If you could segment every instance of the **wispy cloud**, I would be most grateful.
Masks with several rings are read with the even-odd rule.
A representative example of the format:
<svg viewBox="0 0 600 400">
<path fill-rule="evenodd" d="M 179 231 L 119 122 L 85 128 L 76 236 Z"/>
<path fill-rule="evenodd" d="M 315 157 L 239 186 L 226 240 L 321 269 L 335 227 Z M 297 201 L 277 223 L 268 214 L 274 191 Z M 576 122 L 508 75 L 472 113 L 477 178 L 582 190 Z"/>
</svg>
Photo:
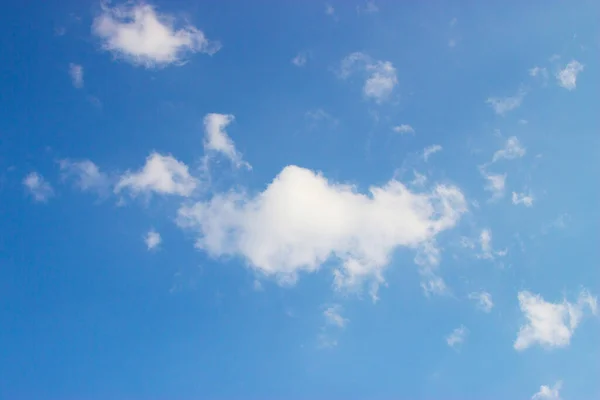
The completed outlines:
<svg viewBox="0 0 600 400">
<path fill-rule="evenodd" d="M 82 66 L 77 64 L 71 63 L 69 66 L 69 74 L 71 78 L 73 86 L 76 88 L 82 88 L 84 85 L 84 71 Z"/>
<path fill-rule="evenodd" d="M 423 152 L 423 160 L 427 162 L 430 156 L 438 152 L 442 151 L 442 147 L 443 146 L 435 144 L 437 145 L 432 145 L 425 148 Z"/>
<path fill-rule="evenodd" d="M 491 312 L 494 305 L 491 294 L 485 291 L 481 291 L 479 292 L 474 292 L 469 294 L 468 298 L 471 300 L 476 301 L 478 308 L 483 311 L 487 313 Z"/>
<path fill-rule="evenodd" d="M 302 67 L 306 65 L 308 58 L 308 53 L 304 51 L 301 51 L 291 60 L 292 64 L 293 64 L 298 67 Z"/>
<path fill-rule="evenodd" d="M 41 175 L 36 172 L 31 172 L 24 178 L 22 182 L 25 187 L 27 191 L 33 198 L 37 202 L 47 202 L 48 199 L 54 195 L 54 191 L 52 187 Z"/>
<path fill-rule="evenodd" d="M 526 149 L 521 144 L 517 137 L 511 135 L 507 140 L 503 148 L 495 152 L 493 156 L 492 162 L 498 161 L 502 159 L 510 160 L 523 157 L 526 153 Z"/>
<path fill-rule="evenodd" d="M 392 128 L 394 132 L 402 134 L 415 134 L 415 131 L 413 127 L 407 124 L 402 124 Z"/>
<path fill-rule="evenodd" d="M 370 56 L 360 52 L 356 52 L 350 54 L 342 60 L 339 72 L 339 76 L 344 79 L 357 72 L 362 72 L 366 74 L 366 79 L 363 88 L 363 93 L 366 97 L 375 100 L 378 104 L 389 98 L 398 82 L 396 70 L 392 63 L 389 61 L 373 60 Z"/>
<path fill-rule="evenodd" d="M 146 235 L 144 239 L 145 242 L 148 250 L 153 250 L 157 248 L 160 244 L 162 241 L 161 235 L 153 229 L 151 229 Z"/>
<path fill-rule="evenodd" d="M 455 348 L 463 344 L 467 337 L 469 332 L 467 328 L 463 324 L 461 326 L 453 330 L 451 334 L 446 337 L 446 341 L 449 347 Z"/>
<path fill-rule="evenodd" d="M 534 198 L 530 195 L 523 193 L 512 192 L 512 202 L 515 206 L 516 205 L 522 204 L 527 207 L 531 207 L 533 206 Z"/>
<path fill-rule="evenodd" d="M 495 113 L 502 116 L 508 112 L 520 107 L 525 96 L 526 92 L 521 89 L 516 95 L 508 97 L 489 97 L 486 101 L 493 109 Z"/>
</svg>

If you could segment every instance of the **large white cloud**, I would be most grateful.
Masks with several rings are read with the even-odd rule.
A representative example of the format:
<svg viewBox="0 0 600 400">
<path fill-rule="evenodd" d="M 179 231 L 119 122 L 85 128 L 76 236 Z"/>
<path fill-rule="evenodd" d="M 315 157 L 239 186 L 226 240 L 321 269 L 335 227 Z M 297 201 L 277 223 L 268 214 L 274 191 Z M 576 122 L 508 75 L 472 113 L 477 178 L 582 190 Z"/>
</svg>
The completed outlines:
<svg viewBox="0 0 600 400">
<path fill-rule="evenodd" d="M 513 347 L 517 350 L 524 350 L 535 344 L 548 348 L 568 346 L 575 330 L 581 321 L 584 311 L 588 308 L 594 316 L 597 312 L 597 299 L 586 290 L 582 290 L 576 303 L 572 303 L 565 300 L 561 303 L 551 303 L 546 301 L 539 295 L 534 295 L 527 291 L 519 292 L 518 297 L 521 310 L 528 321 L 520 329 Z"/>
<path fill-rule="evenodd" d="M 122 5 L 111 8 L 103 4 L 101 14 L 94 19 L 92 31 L 101 41 L 104 49 L 136 65 L 141 65 L 147 67 L 159 67 L 181 62 L 185 54 L 198 52 L 213 54 L 221 48 L 219 43 L 208 40 L 202 32 L 192 25 L 187 25 L 177 30 L 174 26 L 174 18 L 165 14 L 159 14 L 152 5 L 141 3 L 127 3 Z"/>
<path fill-rule="evenodd" d="M 165 156 L 154 152 L 149 155 L 143 168 L 137 172 L 128 172 L 121 176 L 114 190 L 116 194 L 124 189 L 128 189 L 134 196 L 140 193 L 148 194 L 153 193 L 186 196 L 190 196 L 197 186 L 198 182 L 189 172 L 189 168 L 183 163 L 169 155 Z"/>
<path fill-rule="evenodd" d="M 425 255 L 435 255 L 432 262 L 422 263 L 429 266 L 439 261 L 439 256 L 432 244 L 437 234 L 454 226 L 466 210 L 465 198 L 457 186 L 437 185 L 428 193 L 413 193 L 400 182 L 393 180 L 380 187 L 371 187 L 369 195 L 358 193 L 353 186 L 330 182 L 321 174 L 295 166 L 287 166 L 263 192 L 253 196 L 235 191 L 216 195 L 210 200 L 181 207 L 177 221 L 180 226 L 196 230 L 198 234 L 196 246 L 213 256 L 235 255 L 242 256 L 252 267 L 265 274 L 293 282 L 300 271 L 316 271 L 322 264 L 331 259 L 339 261 L 335 271 L 335 285 L 340 288 L 353 287 L 370 278 L 375 284 L 371 293 L 376 294 L 376 285 L 383 280 L 382 271 L 389 262 L 393 251 L 399 247 L 418 249 L 425 246 Z"/>
</svg>

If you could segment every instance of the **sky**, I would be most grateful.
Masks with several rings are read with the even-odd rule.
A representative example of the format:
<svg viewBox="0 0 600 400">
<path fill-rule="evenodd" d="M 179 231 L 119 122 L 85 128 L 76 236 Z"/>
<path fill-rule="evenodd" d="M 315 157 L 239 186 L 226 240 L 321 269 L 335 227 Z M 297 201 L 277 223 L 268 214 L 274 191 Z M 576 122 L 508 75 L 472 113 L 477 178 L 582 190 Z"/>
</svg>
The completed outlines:
<svg viewBox="0 0 600 400">
<path fill-rule="evenodd" d="M 0 399 L 482 399 L 583 400 L 600 398 L 600 332 L 597 297 L 600 292 L 598 178 L 600 75 L 599 3 L 591 0 L 406 2 L 390 1 L 191 1 L 193 0 L 9 2 L 0 16 L 0 296 Z"/>
</svg>

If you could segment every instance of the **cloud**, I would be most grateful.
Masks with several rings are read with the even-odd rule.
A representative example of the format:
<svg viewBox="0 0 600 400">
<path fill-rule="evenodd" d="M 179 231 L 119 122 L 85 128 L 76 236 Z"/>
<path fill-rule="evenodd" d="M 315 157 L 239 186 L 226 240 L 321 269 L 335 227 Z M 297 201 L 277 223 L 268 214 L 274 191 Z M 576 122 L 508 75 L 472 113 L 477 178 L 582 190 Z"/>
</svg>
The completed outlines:
<svg viewBox="0 0 600 400">
<path fill-rule="evenodd" d="M 532 77 L 541 77 L 546 82 L 549 76 L 548 72 L 546 68 L 542 67 L 535 66 L 529 70 L 529 75 Z"/>
<path fill-rule="evenodd" d="M 101 40 L 103 49 L 135 65 L 140 65 L 147 68 L 162 67 L 172 64 L 181 64 L 187 54 L 200 52 L 212 55 L 220 49 L 220 44 L 207 39 L 202 31 L 191 25 L 185 26 L 179 29 L 174 28 L 174 17 L 158 13 L 153 5 L 141 3 L 128 3 L 110 8 L 105 2 L 102 6 L 102 12 L 94 20 L 91 31 Z"/>
<path fill-rule="evenodd" d="M 442 146 L 435 144 L 437 145 L 432 145 L 425 148 L 423 154 L 423 160 L 427 162 L 430 156 L 442 150 L 443 149 Z"/>
<path fill-rule="evenodd" d="M 482 169 L 481 172 L 483 176 L 487 181 L 487 183 L 484 189 L 492 193 L 492 200 L 496 200 L 504 196 L 505 192 L 505 185 L 507 174 L 495 174 L 489 173 Z"/>
<path fill-rule="evenodd" d="M 397 133 L 404 134 L 413 134 L 416 132 L 415 131 L 412 126 L 411 126 L 407 124 L 403 124 L 393 127 L 393 131 Z"/>
<path fill-rule="evenodd" d="M 518 292 L 518 298 L 521 310 L 528 322 L 521 327 L 514 343 L 514 348 L 519 351 L 524 350 L 535 344 L 548 348 L 568 346 L 573 335 L 583 316 L 584 311 L 587 307 L 593 315 L 597 315 L 597 299 L 586 290 L 582 290 L 576 303 L 571 303 L 565 300 L 561 303 L 553 303 L 547 302 L 539 295 L 534 295 L 527 291 Z"/>
<path fill-rule="evenodd" d="M 349 321 L 349 320 L 341 316 L 342 308 L 339 304 L 328 306 L 323 313 L 326 319 L 327 324 L 341 328 L 344 328 Z"/>
<path fill-rule="evenodd" d="M 73 161 L 66 159 L 58 161 L 62 174 L 63 179 L 75 178 L 75 184 L 83 191 L 95 191 L 101 195 L 105 194 L 109 191 L 111 183 L 107 175 L 101 172 L 97 166 L 91 160 Z"/>
<path fill-rule="evenodd" d="M 325 14 L 331 16 L 335 18 L 335 10 L 333 6 L 327 3 L 325 5 Z"/>
<path fill-rule="evenodd" d="M 308 57 L 306 52 L 300 52 L 291 60 L 292 64 L 293 64 L 298 67 L 304 67 L 307 62 Z"/>
<path fill-rule="evenodd" d="M 494 251 L 492 247 L 492 233 L 490 229 L 483 229 L 480 234 L 479 241 L 481 249 L 481 255 L 478 257 L 485 259 L 493 259 L 497 256 L 503 256 L 507 254 L 507 250 L 498 251 Z"/>
<path fill-rule="evenodd" d="M 54 191 L 52 187 L 41 175 L 36 172 L 31 172 L 24 178 L 22 182 L 25 187 L 27 191 L 33 198 L 37 202 L 47 202 L 48 199 L 54 195 Z"/>
<path fill-rule="evenodd" d="M 196 179 L 189 174 L 188 166 L 169 155 L 164 156 L 153 151 L 147 158 L 144 167 L 136 173 L 128 172 L 121 176 L 114 189 L 115 193 L 119 193 L 122 189 L 128 189 L 134 195 L 141 193 L 151 194 L 153 192 L 160 194 L 164 194 L 177 195 L 186 197 L 191 195 L 198 183 Z"/>
<path fill-rule="evenodd" d="M 533 203 L 534 199 L 531 195 L 527 195 L 523 193 L 520 193 L 512 192 L 512 203 L 515 205 L 522 204 L 527 207 L 529 207 L 533 206 Z"/>
<path fill-rule="evenodd" d="M 155 230 L 151 229 L 146 235 L 144 240 L 149 251 L 154 249 L 158 246 L 159 246 L 162 241 L 161 235 L 157 232 Z"/>
<path fill-rule="evenodd" d="M 477 307 L 481 310 L 487 313 L 491 312 L 494 305 L 493 303 L 491 294 L 485 291 L 481 291 L 479 292 L 474 292 L 469 294 L 468 298 L 477 302 Z"/>
<path fill-rule="evenodd" d="M 375 100 L 378 104 L 389 98 L 398 82 L 395 68 L 391 62 L 387 61 L 374 60 L 369 56 L 360 52 L 355 52 L 342 59 L 339 75 L 343 80 L 356 72 L 360 71 L 365 73 L 367 77 L 363 87 L 363 93 L 366 97 Z"/>
<path fill-rule="evenodd" d="M 358 6 L 356 7 L 357 13 L 359 13 L 363 12 L 369 14 L 371 14 L 379 12 L 379 8 L 375 2 L 371 0 L 370 0 L 365 3 L 364 7 Z"/>
<path fill-rule="evenodd" d="M 432 241 L 438 233 L 453 228 L 466 210 L 466 201 L 461 191 L 455 186 L 437 185 L 428 193 L 413 193 L 400 182 L 393 179 L 381 187 L 371 187 L 369 196 L 358 192 L 353 186 L 331 182 L 319 173 L 296 166 L 286 166 L 264 191 L 254 196 L 239 191 L 217 194 L 210 200 L 180 207 L 177 222 L 181 227 L 196 230 L 199 235 L 195 246 L 214 257 L 238 255 L 242 257 L 256 270 L 287 282 L 295 282 L 300 271 L 313 272 L 329 260 L 334 267 L 334 285 L 338 288 L 358 288 L 366 278 L 372 282 L 371 295 L 376 295 L 378 284 L 383 282 L 382 272 L 390 261 L 394 249 L 401 247 L 417 249 Z"/>
<path fill-rule="evenodd" d="M 463 343 L 468 335 L 469 332 L 467 328 L 463 325 L 461 325 L 461 326 L 453 330 L 453 331 L 446 339 L 448 346 L 455 348 Z"/>
<path fill-rule="evenodd" d="M 251 169 L 251 165 L 242 160 L 242 156 L 237 151 L 233 142 L 224 129 L 234 120 L 234 116 L 229 114 L 224 114 L 210 113 L 205 116 L 204 121 L 205 133 L 204 146 L 205 150 L 217 152 L 222 154 L 232 162 L 237 167 L 245 166 L 246 168 Z"/>
<path fill-rule="evenodd" d="M 493 109 L 495 113 L 499 115 L 503 115 L 517 108 L 521 105 L 526 93 L 524 90 L 520 90 L 515 96 L 507 97 L 499 98 L 501 97 L 489 97 L 486 101 Z"/>
<path fill-rule="evenodd" d="M 504 159 L 510 160 L 523 157 L 526 153 L 526 149 L 522 146 L 517 137 L 512 136 L 507 139 L 504 147 L 494 153 L 493 157 L 492 162 L 495 162 Z"/>
<path fill-rule="evenodd" d="M 559 71 L 556 76 L 559 86 L 560 86 L 568 90 L 574 90 L 576 87 L 576 82 L 578 74 L 584 70 L 584 65 L 575 60 L 573 60 L 567 64 L 564 69 Z"/>
<path fill-rule="evenodd" d="M 562 382 L 558 380 L 551 389 L 549 386 L 543 385 L 541 386 L 539 392 L 538 392 L 532 396 L 531 400 L 561 400 L 560 394 L 559 392 L 562 387 Z"/>
<path fill-rule="evenodd" d="M 69 66 L 69 74 L 71 78 L 73 86 L 76 88 L 82 88 L 84 84 L 84 78 L 83 80 L 84 73 L 83 68 L 82 66 L 77 64 L 71 63 Z"/>
</svg>

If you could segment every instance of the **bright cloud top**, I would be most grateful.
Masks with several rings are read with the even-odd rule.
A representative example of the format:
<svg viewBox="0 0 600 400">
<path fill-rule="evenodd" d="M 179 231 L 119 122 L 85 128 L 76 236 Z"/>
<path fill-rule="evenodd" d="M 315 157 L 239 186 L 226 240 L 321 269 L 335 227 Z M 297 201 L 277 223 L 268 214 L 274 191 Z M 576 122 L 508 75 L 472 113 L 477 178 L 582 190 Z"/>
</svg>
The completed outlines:
<svg viewBox="0 0 600 400">
<path fill-rule="evenodd" d="M 149 194 L 153 192 L 160 194 L 165 194 L 185 196 L 190 196 L 196 187 L 198 183 L 196 179 L 190 175 L 188 168 L 185 164 L 168 155 L 164 156 L 154 152 L 147 157 L 145 166 L 138 172 L 128 172 L 121 176 L 114 189 L 115 193 L 119 193 L 122 189 L 128 189 L 134 195 L 141 193 Z"/>
<path fill-rule="evenodd" d="M 54 191 L 51 185 L 39 174 L 35 172 L 31 172 L 24 178 L 22 183 L 25 187 L 27 191 L 33 198 L 37 202 L 45 202 L 54 195 Z"/>
<path fill-rule="evenodd" d="M 532 396 L 531 400 L 561 400 L 560 394 L 560 390 L 562 387 L 562 383 L 563 382 L 559 381 L 554 384 L 553 388 L 546 385 L 542 385 L 537 393 Z"/>
<path fill-rule="evenodd" d="M 314 271 L 331 258 L 340 261 L 334 274 L 337 288 L 355 286 L 365 278 L 374 278 L 375 282 L 383 281 L 382 269 L 389 263 L 393 250 L 398 247 L 418 248 L 433 240 L 439 232 L 454 227 L 466 209 L 465 197 L 457 187 L 438 185 L 429 193 L 413 193 L 398 181 L 392 180 L 382 187 L 371 187 L 369 196 L 357 192 L 353 186 L 330 182 L 320 174 L 295 166 L 288 166 L 282 170 L 265 191 L 254 196 L 238 192 L 218 194 L 212 200 L 182 207 L 179 211 L 178 222 L 180 226 L 195 229 L 200 234 L 195 245 L 215 257 L 226 255 L 242 255 L 252 267 L 267 275 L 273 275 L 288 281 L 294 281 L 299 271 Z"/>
<path fill-rule="evenodd" d="M 578 74 L 584 70 L 584 66 L 576 60 L 573 60 L 566 65 L 565 68 L 559 71 L 556 76 L 559 85 L 564 88 L 568 90 L 574 90 L 576 87 L 576 83 Z"/>
<path fill-rule="evenodd" d="M 561 303 L 551 303 L 546 301 L 539 295 L 534 295 L 527 291 L 519 292 L 518 297 L 521 310 L 528 321 L 520 329 L 513 347 L 517 350 L 524 350 L 535 344 L 548 348 L 568 346 L 575 330 L 581 321 L 584 312 L 587 307 L 593 315 L 597 315 L 597 299 L 586 290 L 582 290 L 576 303 L 571 303 L 565 300 Z"/>
<path fill-rule="evenodd" d="M 141 65 L 148 68 L 155 67 L 160 67 L 183 61 L 185 54 L 199 52 L 213 55 L 221 48 L 218 42 L 209 41 L 202 32 L 193 26 L 189 25 L 179 29 L 174 28 L 174 18 L 168 15 L 157 13 L 154 7 L 147 4 L 139 3 L 116 6 L 111 8 L 104 4 L 102 8 L 102 13 L 94 20 L 92 31 L 102 42 L 102 48 L 136 65 Z"/>
<path fill-rule="evenodd" d="M 389 98 L 398 82 L 397 77 L 396 70 L 392 63 L 388 61 L 373 60 L 370 56 L 360 52 L 356 52 L 349 55 L 342 60 L 339 74 L 341 78 L 345 79 L 357 72 L 361 72 L 365 73 L 367 77 L 363 87 L 363 93 L 366 97 L 374 100 L 379 103 L 383 102 Z"/>
<path fill-rule="evenodd" d="M 242 156 L 237 151 L 233 142 L 224 129 L 234 120 L 234 115 L 212 113 L 205 116 L 204 121 L 205 132 L 204 147 L 206 150 L 221 153 L 226 157 L 237 167 L 244 166 L 251 170 L 250 165 L 242 160 Z"/>
</svg>

